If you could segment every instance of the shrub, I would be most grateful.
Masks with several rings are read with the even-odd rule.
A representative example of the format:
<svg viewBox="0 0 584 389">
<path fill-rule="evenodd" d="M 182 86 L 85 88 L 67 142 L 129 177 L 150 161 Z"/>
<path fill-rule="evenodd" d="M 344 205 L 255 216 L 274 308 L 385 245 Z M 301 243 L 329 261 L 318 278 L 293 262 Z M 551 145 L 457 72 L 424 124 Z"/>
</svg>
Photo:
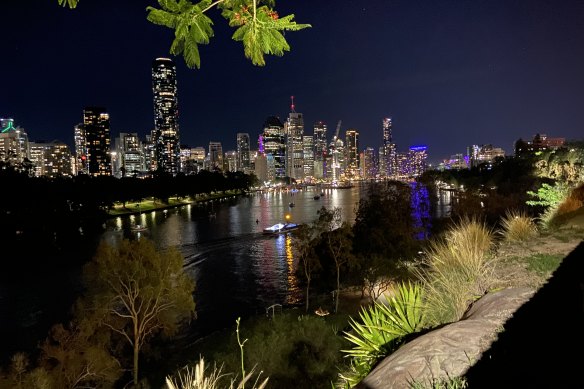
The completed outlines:
<svg viewBox="0 0 584 389">
<path fill-rule="evenodd" d="M 502 220 L 502 234 L 505 240 L 512 242 L 523 242 L 528 241 L 537 235 L 537 227 L 533 220 L 523 212 L 519 211 L 507 211 L 505 216 Z"/>
<path fill-rule="evenodd" d="M 494 265 L 493 260 L 489 255 L 493 237 L 492 231 L 485 226 L 485 224 L 473 219 L 464 219 L 446 232 L 444 240 L 431 242 L 424 261 L 424 265 L 417 273 L 425 288 L 425 300 L 427 325 L 433 326 L 459 320 L 467 309 L 470 303 L 485 293 L 493 282 L 493 275 Z"/>
<path fill-rule="evenodd" d="M 373 306 L 364 309 L 359 313 L 360 321 L 350 320 L 352 331 L 345 333 L 345 338 L 355 346 L 351 350 L 342 350 L 352 360 L 349 369 L 340 375 L 339 387 L 352 387 L 368 374 L 372 367 L 378 360 L 394 351 L 404 336 L 419 331 L 422 327 L 423 312 L 422 301 L 422 294 L 423 290 L 420 284 L 407 282 L 399 285 L 395 294 L 388 298 L 386 303 L 375 302 Z"/>
</svg>

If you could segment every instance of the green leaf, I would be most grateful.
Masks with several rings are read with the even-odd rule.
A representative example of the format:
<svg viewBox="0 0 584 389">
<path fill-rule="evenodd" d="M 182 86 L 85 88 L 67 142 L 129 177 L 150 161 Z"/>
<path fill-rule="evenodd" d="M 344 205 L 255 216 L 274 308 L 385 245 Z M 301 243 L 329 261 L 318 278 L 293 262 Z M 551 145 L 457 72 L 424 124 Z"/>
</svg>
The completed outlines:
<svg viewBox="0 0 584 389">
<path fill-rule="evenodd" d="M 76 8 L 77 4 L 78 4 L 78 0 L 58 0 L 59 5 L 66 7 L 67 6 L 72 9 Z"/>
</svg>

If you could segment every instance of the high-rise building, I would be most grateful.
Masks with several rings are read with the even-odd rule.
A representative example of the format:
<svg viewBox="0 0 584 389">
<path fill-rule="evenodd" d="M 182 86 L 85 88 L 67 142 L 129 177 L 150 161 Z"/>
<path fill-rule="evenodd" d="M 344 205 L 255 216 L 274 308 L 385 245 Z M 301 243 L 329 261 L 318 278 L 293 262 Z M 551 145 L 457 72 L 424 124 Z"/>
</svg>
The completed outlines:
<svg viewBox="0 0 584 389">
<path fill-rule="evenodd" d="M 224 153 L 224 155 L 226 171 L 233 172 L 237 171 L 238 160 L 237 159 L 238 155 L 236 151 L 234 150 L 229 150 Z"/>
<path fill-rule="evenodd" d="M 295 110 L 294 100 L 292 95 L 291 111 L 285 124 L 285 132 L 287 139 L 287 173 L 289 177 L 298 181 L 302 181 L 304 179 L 303 144 L 304 126 L 304 122 L 302 113 L 297 113 Z"/>
<path fill-rule="evenodd" d="M 144 148 L 143 147 L 137 133 L 120 133 L 119 136 L 114 139 L 114 151 L 113 153 L 116 157 L 116 162 L 114 165 L 114 174 L 116 177 L 135 176 L 142 173 L 147 170 L 146 168 Z"/>
<path fill-rule="evenodd" d="M 165 58 L 158 58 L 153 61 L 152 68 L 152 85 L 154 100 L 154 112 L 155 134 L 157 169 L 161 171 L 174 175 L 180 171 L 180 142 L 178 118 L 177 81 L 176 74 L 176 68 L 174 63 L 171 59 Z"/>
<path fill-rule="evenodd" d="M 286 176 L 286 139 L 284 131 L 284 126 L 280 120 L 276 116 L 271 116 L 266 119 L 263 130 L 263 148 L 267 161 L 267 180 L 273 181 L 277 179 L 284 179 Z"/>
<path fill-rule="evenodd" d="M 304 172 L 304 176 L 306 180 L 312 180 L 314 177 L 314 165 L 315 167 L 314 160 L 314 137 L 306 134 L 303 138 L 303 152 Z"/>
<path fill-rule="evenodd" d="M 380 173 L 384 177 L 394 177 L 394 178 L 398 175 L 397 148 L 393 142 L 392 135 L 392 118 L 384 118 L 382 122 L 383 134 L 383 155 L 380 154 L 379 159 L 380 159 L 380 164 L 383 168 Z M 382 158 L 384 162 L 381 162 Z"/>
<path fill-rule="evenodd" d="M 237 170 L 249 174 L 251 165 L 250 152 L 250 138 L 249 133 L 237 133 Z"/>
<path fill-rule="evenodd" d="M 78 123 L 74 128 L 74 135 L 75 157 L 75 174 L 89 174 L 87 156 L 87 141 L 86 137 L 85 130 L 83 123 Z"/>
<path fill-rule="evenodd" d="M 34 175 L 38 177 L 43 176 L 53 178 L 61 176 L 72 176 L 71 153 L 69 148 L 65 143 L 55 140 L 51 142 L 29 142 L 30 148 L 31 160 L 34 165 Z"/>
<path fill-rule="evenodd" d="M 104 107 L 86 107 L 83 112 L 83 126 L 85 134 L 87 157 L 87 173 L 93 176 L 112 175 L 110 148 L 110 120 L 109 115 Z"/>
<path fill-rule="evenodd" d="M 221 142 L 215 142 L 211 141 L 209 144 L 208 166 L 208 170 L 213 171 L 224 171 L 224 158 L 222 146 Z"/>
<path fill-rule="evenodd" d="M 329 156 L 330 162 L 327 167 L 328 167 L 327 175 L 333 183 L 337 183 L 341 181 L 343 177 L 345 165 L 345 149 L 343 141 L 335 135 L 332 140 L 329 147 Z"/>
<path fill-rule="evenodd" d="M 0 131 L 0 160 L 8 163 L 15 167 L 22 167 L 25 161 L 30 161 L 30 154 L 28 136 L 24 129 L 18 127 L 14 127 L 14 123 L 13 119 L 3 119 L 0 119 L 1 130 Z"/>
<path fill-rule="evenodd" d="M 377 170 L 377 164 L 375 152 L 375 149 L 371 147 L 367 147 L 363 152 L 363 166 L 361 167 L 363 178 L 368 179 L 375 179 L 378 173 Z"/>
<path fill-rule="evenodd" d="M 325 164 L 327 153 L 327 126 L 324 122 L 320 121 L 314 124 L 314 177 L 317 179 L 324 179 L 326 171 Z"/>
<path fill-rule="evenodd" d="M 345 140 L 346 138 L 345 147 L 346 163 L 345 176 L 348 179 L 355 179 L 359 177 L 359 132 L 354 129 L 349 129 L 346 132 Z"/>
<path fill-rule="evenodd" d="M 417 177 L 421 175 L 426 170 L 427 166 L 427 146 L 414 146 L 410 147 L 407 159 L 407 177 Z"/>
</svg>

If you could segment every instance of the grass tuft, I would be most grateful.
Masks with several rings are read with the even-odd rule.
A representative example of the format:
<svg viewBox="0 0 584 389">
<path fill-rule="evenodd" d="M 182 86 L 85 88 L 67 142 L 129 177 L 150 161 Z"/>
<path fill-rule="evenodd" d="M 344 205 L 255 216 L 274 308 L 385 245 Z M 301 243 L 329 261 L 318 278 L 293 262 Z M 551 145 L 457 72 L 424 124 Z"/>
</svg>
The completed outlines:
<svg viewBox="0 0 584 389">
<path fill-rule="evenodd" d="M 505 216 L 501 222 L 503 231 L 501 233 L 506 241 L 513 242 L 525 242 L 530 240 L 536 236 L 538 231 L 535 222 L 523 212 L 519 211 L 507 211 Z"/>
<path fill-rule="evenodd" d="M 459 320 L 472 302 L 486 292 L 494 282 L 494 259 L 489 255 L 493 240 L 493 233 L 485 224 L 473 219 L 464 219 L 447 232 L 444 240 L 432 242 L 426 254 L 423 268 L 416 273 L 425 285 L 425 300 L 427 325 L 434 326 Z"/>
</svg>

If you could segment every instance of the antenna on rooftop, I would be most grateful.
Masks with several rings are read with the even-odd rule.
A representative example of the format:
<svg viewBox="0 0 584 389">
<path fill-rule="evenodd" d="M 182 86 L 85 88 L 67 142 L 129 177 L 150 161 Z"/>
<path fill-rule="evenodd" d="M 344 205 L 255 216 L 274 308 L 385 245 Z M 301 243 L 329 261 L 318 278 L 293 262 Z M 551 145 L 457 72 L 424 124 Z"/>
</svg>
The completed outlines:
<svg viewBox="0 0 584 389">
<path fill-rule="evenodd" d="M 294 96 L 291 96 L 291 112 L 293 112 L 293 113 L 297 111 L 295 111 Z"/>
</svg>

